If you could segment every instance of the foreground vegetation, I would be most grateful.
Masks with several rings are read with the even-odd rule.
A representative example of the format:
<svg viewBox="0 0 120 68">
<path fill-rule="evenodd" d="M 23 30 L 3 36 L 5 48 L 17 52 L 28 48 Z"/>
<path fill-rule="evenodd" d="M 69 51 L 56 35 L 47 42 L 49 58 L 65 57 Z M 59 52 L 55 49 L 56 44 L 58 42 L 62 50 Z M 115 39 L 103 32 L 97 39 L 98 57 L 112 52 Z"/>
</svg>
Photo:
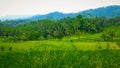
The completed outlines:
<svg viewBox="0 0 120 68">
<path fill-rule="evenodd" d="M 0 52 L 0 67 L 3 68 L 120 68 L 120 60 L 119 62 L 120 58 L 119 59 L 120 55 L 120 51 L 118 50 L 109 50 L 93 51 L 88 51 L 72 50 L 53 50 L 47 51 L 43 50 L 45 51 L 38 51 L 22 52 L 23 53 L 19 52 L 4 52 L 6 53 Z"/>
<path fill-rule="evenodd" d="M 54 39 L 56 40 L 52 40 L 34 41 L 29 41 L 13 42 L 1 43 L 0 48 L 1 46 L 0 55 L 0 68 L 119 68 L 120 61 L 120 49 L 119 45 L 115 42 L 96 42 L 92 40 L 86 41 L 78 41 L 76 40 L 72 41 L 67 39 L 59 40 L 58 40 Z"/>
</svg>

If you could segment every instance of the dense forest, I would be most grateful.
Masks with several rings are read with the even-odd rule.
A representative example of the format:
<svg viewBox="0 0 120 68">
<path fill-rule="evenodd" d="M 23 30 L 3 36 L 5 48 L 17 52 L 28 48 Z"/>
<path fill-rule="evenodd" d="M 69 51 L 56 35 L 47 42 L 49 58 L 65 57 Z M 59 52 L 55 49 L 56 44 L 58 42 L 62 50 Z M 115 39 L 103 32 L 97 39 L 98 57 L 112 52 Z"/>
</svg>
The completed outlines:
<svg viewBox="0 0 120 68">
<path fill-rule="evenodd" d="M 94 17 L 79 15 L 77 15 L 77 16 L 73 18 L 69 17 L 64 18 L 59 20 L 53 20 L 49 19 L 41 20 L 31 21 L 33 20 L 25 21 L 20 20 L 22 21 L 8 21 L 0 22 L 0 38 L 3 39 L 5 40 L 3 41 L 19 41 L 36 40 L 53 39 L 58 38 L 56 39 L 60 39 L 66 36 L 76 35 L 77 36 L 84 35 L 82 34 L 88 33 L 92 34 L 102 32 L 103 30 L 104 29 L 111 26 L 116 25 L 120 25 L 120 16 L 114 17 L 115 18 L 99 17 Z M 115 35 L 113 34 L 115 33 L 111 32 L 108 34 L 112 37 Z M 105 35 L 106 34 L 103 34 L 104 40 L 106 40 Z"/>
</svg>

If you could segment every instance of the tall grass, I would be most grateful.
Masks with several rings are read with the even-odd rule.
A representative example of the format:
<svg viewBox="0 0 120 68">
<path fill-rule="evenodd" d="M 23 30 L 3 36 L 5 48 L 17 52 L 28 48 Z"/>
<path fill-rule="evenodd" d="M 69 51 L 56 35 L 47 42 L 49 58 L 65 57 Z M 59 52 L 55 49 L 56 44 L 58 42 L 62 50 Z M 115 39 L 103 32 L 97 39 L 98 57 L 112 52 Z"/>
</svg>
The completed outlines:
<svg viewBox="0 0 120 68">
<path fill-rule="evenodd" d="M 48 51 L 44 50 L 45 51 L 38 51 L 22 52 L 1 52 L 0 55 L 0 68 L 120 68 L 120 50 L 109 50 L 93 51 L 88 51 L 72 50 L 52 50 Z"/>
</svg>

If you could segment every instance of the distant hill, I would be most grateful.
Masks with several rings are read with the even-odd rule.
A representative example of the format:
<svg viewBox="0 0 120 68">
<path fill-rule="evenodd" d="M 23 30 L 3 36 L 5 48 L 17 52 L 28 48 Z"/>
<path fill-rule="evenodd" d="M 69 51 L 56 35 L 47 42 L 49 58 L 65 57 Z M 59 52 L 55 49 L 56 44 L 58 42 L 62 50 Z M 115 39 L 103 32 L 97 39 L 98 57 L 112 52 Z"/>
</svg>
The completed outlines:
<svg viewBox="0 0 120 68">
<path fill-rule="evenodd" d="M 68 13 L 54 12 L 42 15 L 39 14 L 35 15 L 30 15 L 24 16 L 26 15 L 22 16 L 10 16 L 0 17 L 0 20 L 7 20 L 22 19 L 35 20 L 50 19 L 59 19 L 64 18 L 69 16 L 70 17 L 74 17 L 79 14 L 88 15 L 89 14 L 93 16 L 103 17 L 101 16 L 107 17 L 111 17 L 120 16 L 120 5 L 114 5 L 114 6 L 100 7 L 101 8 L 91 9 L 87 10 L 75 13 Z"/>
<path fill-rule="evenodd" d="M 76 13 L 69 13 L 65 14 L 67 13 L 55 12 L 53 12 L 48 14 L 42 15 L 35 15 L 28 19 L 32 20 L 36 20 L 49 19 L 59 19 L 64 18 L 69 16 L 70 17 L 74 17 L 78 14 Z"/>
<path fill-rule="evenodd" d="M 48 19 L 59 19 L 64 18 L 69 16 L 70 17 L 74 17 L 79 14 L 85 15 L 89 14 L 93 16 L 103 17 L 101 16 L 107 17 L 111 17 L 120 16 L 120 6 L 108 6 L 106 7 L 102 7 L 94 9 L 91 9 L 83 11 L 76 13 L 68 13 L 68 14 L 57 12 L 53 12 L 48 14 L 42 15 L 35 15 L 30 18 L 31 20 L 35 20 Z"/>
<path fill-rule="evenodd" d="M 96 16 L 100 17 L 104 16 L 105 17 L 111 17 L 120 16 L 120 4 L 119 6 L 117 5 L 115 6 L 111 6 L 103 7 L 95 9 L 92 9 L 80 12 L 80 13 L 85 14 L 91 14 L 92 16 Z"/>
</svg>

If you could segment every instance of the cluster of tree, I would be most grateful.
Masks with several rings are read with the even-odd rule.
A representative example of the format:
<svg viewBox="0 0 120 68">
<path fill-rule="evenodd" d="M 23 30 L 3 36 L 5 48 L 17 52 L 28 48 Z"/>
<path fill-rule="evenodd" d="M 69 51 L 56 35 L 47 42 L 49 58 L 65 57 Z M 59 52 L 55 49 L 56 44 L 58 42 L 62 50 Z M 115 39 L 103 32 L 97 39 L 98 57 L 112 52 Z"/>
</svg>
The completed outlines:
<svg viewBox="0 0 120 68">
<path fill-rule="evenodd" d="M 7 24 L 3 22 L 0 23 L 0 38 L 3 38 L 9 41 L 9 40 L 16 41 L 23 40 L 21 41 L 32 40 L 38 40 L 49 39 L 56 38 L 60 39 L 65 36 L 70 36 L 74 34 L 77 35 L 79 35 L 84 32 L 84 33 L 88 32 L 89 33 L 95 33 L 103 31 L 101 30 L 103 29 L 113 25 L 120 25 L 120 17 L 111 18 L 101 17 L 94 17 L 92 18 L 88 17 L 90 18 L 80 15 L 77 16 L 73 18 L 69 17 L 68 17 L 58 20 L 51 20 L 47 19 L 45 20 L 29 21 L 25 22 L 15 26 L 12 26 L 14 23 L 11 25 Z"/>
</svg>

